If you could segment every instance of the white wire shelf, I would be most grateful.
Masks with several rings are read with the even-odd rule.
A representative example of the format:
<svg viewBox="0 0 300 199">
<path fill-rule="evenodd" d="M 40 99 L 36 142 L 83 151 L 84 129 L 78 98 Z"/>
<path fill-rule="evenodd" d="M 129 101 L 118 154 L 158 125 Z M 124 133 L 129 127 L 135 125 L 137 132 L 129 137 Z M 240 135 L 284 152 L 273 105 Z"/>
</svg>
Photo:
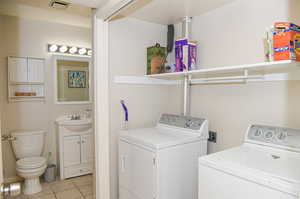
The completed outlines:
<svg viewBox="0 0 300 199">
<path fill-rule="evenodd" d="M 300 80 L 300 62 L 295 61 L 291 60 L 286 60 L 282 61 L 266 62 L 260 63 L 218 67 L 211 67 L 203 69 L 182 72 L 166 73 L 150 75 L 138 76 L 115 76 L 114 82 L 120 84 L 149 84 L 172 85 L 176 85 L 181 84 L 183 78 L 189 76 L 191 84 L 208 84 L 219 83 L 236 82 L 259 81 L 271 81 L 294 80 Z"/>
<path fill-rule="evenodd" d="M 144 75 L 147 77 L 163 79 L 180 79 L 184 77 L 185 76 L 190 75 L 194 78 L 195 77 L 203 77 L 210 76 L 234 74 L 243 72 L 247 69 L 249 73 L 265 74 L 272 73 L 286 72 L 291 70 L 300 69 L 300 63 L 296 61 L 290 60 L 285 60 L 283 61 L 265 62 L 261 63 L 251 64 L 236 65 L 232 66 L 214 67 L 208 67 L 204 69 L 182 72 L 166 73 L 150 75 Z"/>
</svg>

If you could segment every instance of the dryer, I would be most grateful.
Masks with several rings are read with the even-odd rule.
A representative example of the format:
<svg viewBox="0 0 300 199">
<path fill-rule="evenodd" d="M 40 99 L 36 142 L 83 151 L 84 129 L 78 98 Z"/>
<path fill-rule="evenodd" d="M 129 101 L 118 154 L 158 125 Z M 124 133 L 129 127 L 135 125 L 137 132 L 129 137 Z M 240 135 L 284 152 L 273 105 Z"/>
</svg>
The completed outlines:
<svg viewBox="0 0 300 199">
<path fill-rule="evenodd" d="M 121 132 L 119 143 L 119 199 L 181 199 L 186 198 L 193 199 L 197 199 L 197 191 L 198 183 L 197 179 L 198 173 L 198 158 L 207 154 L 208 124 L 208 120 L 191 117 L 187 117 L 167 114 L 163 114 L 160 119 L 156 127 L 151 128 L 135 129 Z"/>
<path fill-rule="evenodd" d="M 287 128 L 257 125 L 251 125 L 247 132 L 244 144 L 238 147 L 227 150 L 204 157 L 199 158 L 199 199 L 280 199 L 298 199 L 300 191 L 300 130 Z"/>
</svg>

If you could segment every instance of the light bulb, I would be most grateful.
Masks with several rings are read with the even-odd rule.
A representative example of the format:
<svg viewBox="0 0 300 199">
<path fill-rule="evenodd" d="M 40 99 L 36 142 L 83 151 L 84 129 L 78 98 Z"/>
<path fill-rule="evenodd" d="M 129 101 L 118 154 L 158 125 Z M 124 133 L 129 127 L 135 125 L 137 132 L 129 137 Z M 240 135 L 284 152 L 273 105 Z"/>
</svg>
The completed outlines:
<svg viewBox="0 0 300 199">
<path fill-rule="evenodd" d="M 77 47 L 71 47 L 69 50 L 69 51 L 71 54 L 75 54 L 77 51 Z"/>
<path fill-rule="evenodd" d="M 67 46 L 64 45 L 59 48 L 59 52 L 64 53 L 68 50 Z"/>
<path fill-rule="evenodd" d="M 92 56 L 92 50 L 88 50 L 87 54 L 90 56 Z"/>
<path fill-rule="evenodd" d="M 82 55 L 86 54 L 87 50 L 86 48 L 80 48 L 79 50 L 79 54 Z"/>
<path fill-rule="evenodd" d="M 52 45 L 50 45 L 49 50 L 51 52 L 56 52 L 58 48 L 58 46 L 54 44 Z"/>
</svg>

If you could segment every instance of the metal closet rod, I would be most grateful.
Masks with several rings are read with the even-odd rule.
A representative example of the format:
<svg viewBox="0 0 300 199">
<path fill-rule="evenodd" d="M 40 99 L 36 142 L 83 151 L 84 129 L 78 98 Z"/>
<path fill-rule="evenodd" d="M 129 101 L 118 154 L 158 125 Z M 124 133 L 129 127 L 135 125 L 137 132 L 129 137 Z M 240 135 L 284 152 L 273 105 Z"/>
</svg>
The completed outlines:
<svg viewBox="0 0 300 199">
<path fill-rule="evenodd" d="M 246 80 L 251 79 L 264 79 L 264 75 L 250 75 L 252 76 L 246 75 L 242 75 L 244 76 L 239 76 L 223 77 L 209 78 L 193 79 L 190 81 L 190 85 L 205 84 L 225 83 L 245 82 Z"/>
<path fill-rule="evenodd" d="M 248 74 L 248 70 L 245 70 L 243 71 L 244 75 L 238 76 L 217 77 L 209 78 L 191 79 L 190 84 L 190 85 L 205 84 L 214 84 L 219 83 L 217 84 L 224 83 L 240 83 L 247 82 L 247 80 L 252 79 L 264 79 L 264 75 L 250 75 Z"/>
<path fill-rule="evenodd" d="M 184 96 L 183 103 L 183 115 L 187 116 L 190 112 L 190 99 L 191 95 L 190 90 L 190 86 L 200 84 L 213 84 L 232 83 L 247 83 L 247 80 L 252 79 L 264 79 L 264 75 L 248 75 L 248 71 L 246 69 L 244 72 L 244 75 L 240 76 L 220 77 L 210 78 L 194 79 L 193 80 L 191 75 L 187 75 L 184 77 L 183 84 L 183 98 Z"/>
</svg>

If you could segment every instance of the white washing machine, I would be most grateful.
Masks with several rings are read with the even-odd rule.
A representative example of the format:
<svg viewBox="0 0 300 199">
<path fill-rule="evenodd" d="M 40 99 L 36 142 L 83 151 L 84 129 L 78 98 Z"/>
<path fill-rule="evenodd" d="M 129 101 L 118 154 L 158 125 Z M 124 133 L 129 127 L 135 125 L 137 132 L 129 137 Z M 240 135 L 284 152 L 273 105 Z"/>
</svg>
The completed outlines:
<svg viewBox="0 0 300 199">
<path fill-rule="evenodd" d="M 197 178 L 198 174 L 198 157 L 207 154 L 208 124 L 208 120 L 190 117 L 176 116 L 178 115 L 163 114 L 160 119 L 156 127 L 152 128 L 136 129 L 121 132 L 119 144 L 119 199 L 197 199 L 198 191 L 198 182 Z"/>
<path fill-rule="evenodd" d="M 199 158 L 199 199 L 298 199 L 300 191 L 300 130 L 276 127 L 256 125 L 251 125 L 247 132 L 245 142 L 242 146 L 217 153 L 205 157 Z"/>
</svg>

